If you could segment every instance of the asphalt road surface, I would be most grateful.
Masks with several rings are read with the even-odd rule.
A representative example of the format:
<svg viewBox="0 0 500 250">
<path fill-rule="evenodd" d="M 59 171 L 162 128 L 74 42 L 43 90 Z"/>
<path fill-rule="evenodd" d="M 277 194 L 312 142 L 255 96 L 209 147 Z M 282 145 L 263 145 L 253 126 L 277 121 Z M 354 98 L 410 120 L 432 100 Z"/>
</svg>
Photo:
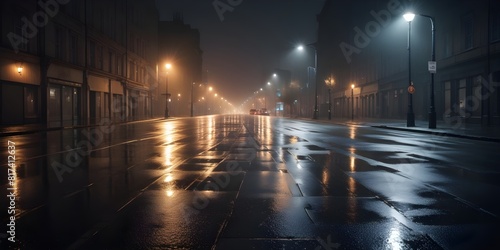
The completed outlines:
<svg viewBox="0 0 500 250">
<path fill-rule="evenodd" d="M 235 115 L 222 115 L 190 118 L 176 118 L 79 129 L 68 129 L 0 138 L 2 166 L 0 174 L 2 222 L 1 247 L 18 249 L 321 249 L 500 249 L 500 188 L 499 143 L 447 137 L 361 126 L 354 126 L 263 116 Z"/>
</svg>

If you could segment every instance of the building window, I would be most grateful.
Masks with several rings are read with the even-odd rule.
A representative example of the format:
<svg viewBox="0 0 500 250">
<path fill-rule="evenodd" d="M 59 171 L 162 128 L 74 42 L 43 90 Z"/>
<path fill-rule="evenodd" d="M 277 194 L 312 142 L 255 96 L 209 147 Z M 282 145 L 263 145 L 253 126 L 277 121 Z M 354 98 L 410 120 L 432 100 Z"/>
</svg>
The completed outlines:
<svg viewBox="0 0 500 250">
<path fill-rule="evenodd" d="M 55 44 L 54 42 L 55 48 L 55 57 L 62 60 L 65 60 L 65 30 L 61 27 L 56 27 L 55 30 Z"/>
<path fill-rule="evenodd" d="M 474 45 L 474 21 L 472 13 L 471 13 L 462 17 L 462 27 L 463 45 L 463 49 L 465 50 L 472 49 Z"/>
<path fill-rule="evenodd" d="M 453 41 L 451 37 L 451 33 L 450 32 L 446 32 L 443 36 L 444 36 L 444 50 L 443 48 L 444 54 L 444 58 L 447 58 L 452 56 L 453 50 L 452 52 L 453 45 Z"/>
<path fill-rule="evenodd" d="M 120 55 L 117 59 L 116 67 L 117 73 L 118 75 L 123 76 L 123 61 L 121 56 Z"/>
<path fill-rule="evenodd" d="M 36 118 L 38 115 L 38 93 L 37 88 L 33 87 L 25 87 L 25 102 L 24 106 L 25 110 L 25 118 Z"/>
<path fill-rule="evenodd" d="M 108 93 L 104 93 L 104 117 L 110 117 L 109 110 L 110 94 Z"/>
<path fill-rule="evenodd" d="M 96 54 L 95 56 L 96 50 L 96 46 L 95 42 L 91 41 L 90 40 L 89 47 L 89 64 L 91 67 L 95 67 L 96 65 Z"/>
<path fill-rule="evenodd" d="M 467 81 L 466 79 L 461 79 L 460 81 L 459 79 L 458 94 L 458 98 L 459 112 L 460 116 L 465 117 L 466 100 L 466 96 L 467 90 L 466 92 L 467 83 L 466 85 Z"/>
<path fill-rule="evenodd" d="M 108 70 L 110 73 L 114 73 L 115 56 L 113 52 L 111 50 L 108 55 L 109 56 L 108 61 Z"/>
<path fill-rule="evenodd" d="M 136 76 L 136 67 L 134 62 L 130 61 L 129 72 L 129 77 L 131 80 L 135 80 Z"/>
<path fill-rule="evenodd" d="M 490 14 L 491 21 L 490 39 L 491 42 L 499 41 L 500 39 L 500 15 L 492 13 L 499 13 L 500 11 L 500 7 L 497 7 L 489 12 L 493 14 Z"/>
<path fill-rule="evenodd" d="M 445 110 L 445 114 L 452 110 L 452 105 L 451 107 L 452 102 L 451 97 L 451 83 L 452 82 L 448 81 L 444 83 L 445 94 L 444 98 L 445 104 L 444 106 Z"/>
<path fill-rule="evenodd" d="M 103 68 L 103 47 L 99 45 L 97 46 L 96 47 L 96 68 L 102 70 Z"/>
<path fill-rule="evenodd" d="M 481 116 L 482 106 L 482 102 L 481 98 L 482 94 L 482 76 L 477 76 L 472 78 L 472 91 L 471 95 L 467 98 L 468 103 L 467 104 L 467 108 L 469 112 L 470 112 L 472 116 L 477 118 Z"/>
<path fill-rule="evenodd" d="M 14 25 L 14 31 L 15 35 L 19 36 L 25 39 L 24 41 L 19 43 L 17 47 L 20 51 L 27 51 L 28 49 L 28 44 L 30 39 L 26 39 L 27 38 L 26 29 L 23 29 L 23 25 L 24 25 L 21 20 L 23 15 L 19 14 L 14 17 L 14 21 L 15 19 L 16 21 Z"/>
<path fill-rule="evenodd" d="M 79 64 L 78 61 L 78 38 L 76 34 L 71 34 L 70 37 L 70 59 L 71 63 L 78 65 Z"/>
</svg>

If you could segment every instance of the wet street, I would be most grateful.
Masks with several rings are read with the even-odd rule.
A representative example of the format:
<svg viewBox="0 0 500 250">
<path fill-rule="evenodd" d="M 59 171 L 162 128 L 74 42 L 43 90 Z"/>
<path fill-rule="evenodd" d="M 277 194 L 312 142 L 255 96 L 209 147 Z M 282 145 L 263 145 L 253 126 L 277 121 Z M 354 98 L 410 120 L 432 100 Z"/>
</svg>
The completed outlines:
<svg viewBox="0 0 500 250">
<path fill-rule="evenodd" d="M 316 121 L 245 115 L 221 115 L 190 118 L 176 118 L 79 129 L 69 129 L 0 138 L 2 165 L 0 176 L 2 218 L 1 245 L 18 249 L 311 249 L 500 249 L 500 168 L 498 164 L 499 143 L 447 137 L 361 126 L 349 126 Z M 10 179 L 15 187 L 15 243 L 9 242 L 10 204 Z M 16 174 L 9 173 L 7 162 L 10 154 L 15 156 Z M 15 153 L 7 151 L 9 142 L 15 144 Z"/>
</svg>

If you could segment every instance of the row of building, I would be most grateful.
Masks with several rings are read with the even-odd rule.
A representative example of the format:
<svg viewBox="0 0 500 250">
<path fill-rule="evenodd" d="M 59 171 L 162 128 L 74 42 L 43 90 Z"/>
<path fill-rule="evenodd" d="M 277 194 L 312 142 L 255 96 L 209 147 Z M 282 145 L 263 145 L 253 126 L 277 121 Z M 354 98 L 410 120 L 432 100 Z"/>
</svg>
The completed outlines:
<svg viewBox="0 0 500 250">
<path fill-rule="evenodd" d="M 104 118 L 119 121 L 142 119 L 164 115 L 167 98 L 166 80 L 169 73 L 169 96 L 182 95 L 186 98 L 170 98 L 170 105 L 177 107 L 171 111 L 179 115 L 190 115 L 192 99 L 188 98 L 193 91 L 193 82 L 201 83 L 202 52 L 200 48 L 199 31 L 183 23 L 182 16 L 176 13 L 172 21 L 159 21 L 159 13 L 154 0 L 96 0 L 74 1 L 53 0 L 41 1 L 34 0 L 22 1 L 6 0 L 0 4 L 1 21 L 0 72 L 0 94 L 1 98 L 0 125 L 40 123 L 53 127 L 99 123 Z M 170 62 L 173 66 L 170 72 L 163 66 Z"/>
<path fill-rule="evenodd" d="M 327 0 L 317 18 L 318 24 L 318 39 L 315 45 L 317 56 L 317 76 L 319 116 L 326 117 L 330 104 L 333 117 L 351 117 L 353 112 L 355 118 L 385 118 L 406 119 L 410 101 L 412 105 L 416 119 L 428 119 L 431 103 L 431 76 L 429 68 L 433 43 L 431 17 L 435 28 L 435 59 L 437 65 L 434 82 L 435 106 L 437 119 L 456 124 L 479 123 L 486 125 L 500 124 L 500 38 L 500 2 L 492 0 L 464 1 L 444 0 L 440 1 L 378 0 L 369 1 L 355 0 Z M 410 25 L 403 18 L 403 14 L 408 11 L 413 11 L 416 15 Z M 414 94 L 409 94 L 409 85 L 413 85 Z"/>
</svg>

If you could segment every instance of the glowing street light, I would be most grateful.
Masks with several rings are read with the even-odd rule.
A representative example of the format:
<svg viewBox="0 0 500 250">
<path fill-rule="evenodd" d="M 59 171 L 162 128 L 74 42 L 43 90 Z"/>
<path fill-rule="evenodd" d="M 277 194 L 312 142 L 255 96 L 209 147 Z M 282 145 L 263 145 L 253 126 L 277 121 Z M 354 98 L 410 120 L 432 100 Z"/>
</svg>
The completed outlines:
<svg viewBox="0 0 500 250">
<path fill-rule="evenodd" d="M 170 97 L 170 94 L 168 93 L 169 77 L 169 71 L 172 67 L 173 66 L 169 63 L 168 62 L 165 66 L 167 71 L 166 72 L 166 102 L 164 118 L 168 118 L 169 116 L 169 110 L 168 105 Z"/>
<path fill-rule="evenodd" d="M 327 79 L 325 79 L 325 83 L 328 87 L 328 99 L 329 97 L 328 119 L 331 120 L 332 110 L 331 92 L 331 89 L 335 83 L 333 76 L 331 76 Z"/>
<path fill-rule="evenodd" d="M 435 27 L 434 22 L 435 24 L 434 18 L 428 15 L 418 14 L 420 16 L 426 17 L 430 19 L 431 24 L 432 44 L 431 61 L 429 61 L 429 70 L 431 74 L 431 78 L 430 99 L 429 119 L 428 128 L 436 128 L 436 114 L 435 107 L 434 84 L 434 75 L 436 72 L 435 48 Z M 415 14 L 410 12 L 403 15 L 404 19 L 410 24 L 410 30 L 411 28 L 411 21 L 415 18 Z M 410 32 L 409 30 L 408 41 L 408 49 L 410 52 Z M 410 86 L 411 84 L 411 78 L 410 80 Z M 432 66 L 433 69 L 431 69 L 431 64 Z"/>
<path fill-rule="evenodd" d="M 355 86 L 353 83 L 351 86 L 351 98 L 352 114 L 351 119 L 353 122 L 354 118 L 354 93 L 353 95 Z"/>
<path fill-rule="evenodd" d="M 413 20 L 415 16 L 415 14 L 410 12 L 406 13 L 403 15 L 403 17 L 407 22 L 409 22 L 413 21 Z"/>
</svg>

